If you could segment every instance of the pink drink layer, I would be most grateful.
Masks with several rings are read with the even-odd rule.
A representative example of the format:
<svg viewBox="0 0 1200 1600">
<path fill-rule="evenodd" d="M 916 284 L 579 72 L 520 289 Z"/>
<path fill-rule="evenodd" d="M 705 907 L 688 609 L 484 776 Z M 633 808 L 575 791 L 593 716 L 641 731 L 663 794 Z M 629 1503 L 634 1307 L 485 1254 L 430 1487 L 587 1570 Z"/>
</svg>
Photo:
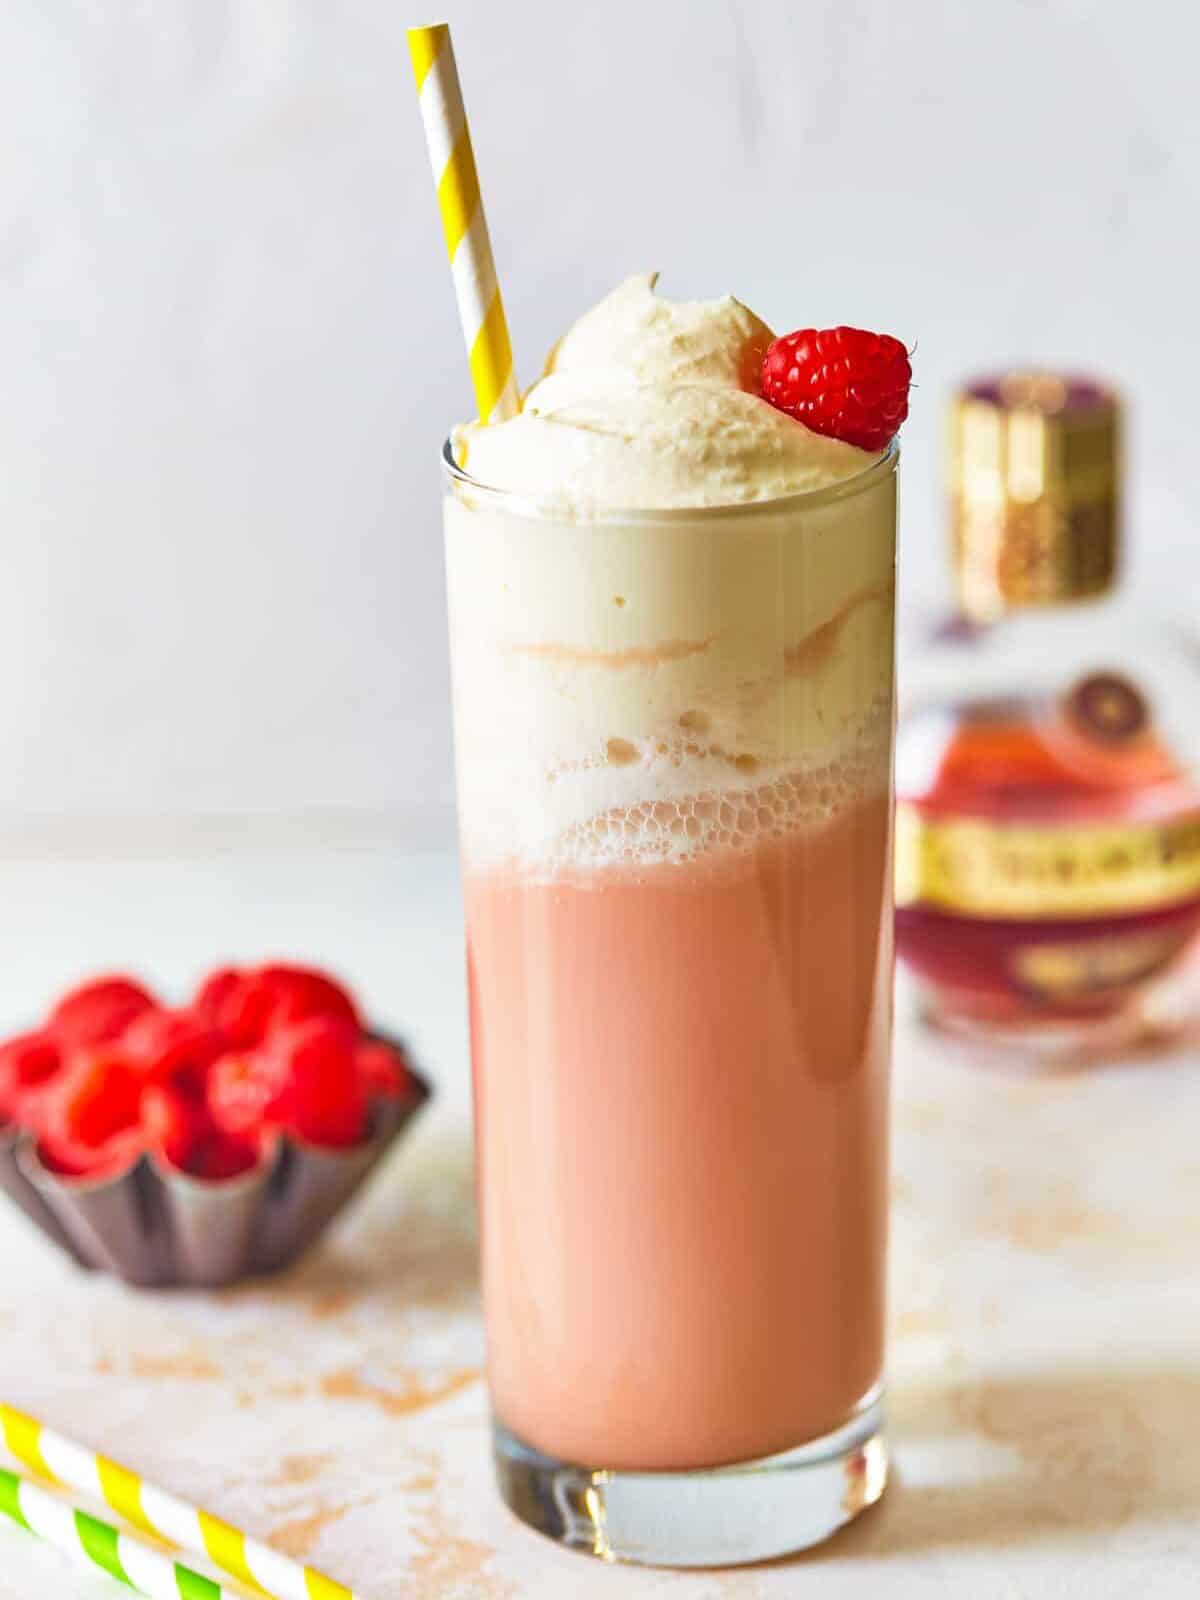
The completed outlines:
<svg viewBox="0 0 1200 1600">
<path fill-rule="evenodd" d="M 547 881 L 513 871 L 468 871 L 466 886 L 484 1278 L 492 1400 L 499 1420 L 526 1443 L 562 1460 L 595 1467 L 658 1470 L 707 1467 L 791 1448 L 838 1427 L 880 1378 L 882 1366 L 891 954 L 888 798 L 883 794 L 849 801 L 829 820 L 756 845 L 654 866 L 604 866 Z"/>
</svg>

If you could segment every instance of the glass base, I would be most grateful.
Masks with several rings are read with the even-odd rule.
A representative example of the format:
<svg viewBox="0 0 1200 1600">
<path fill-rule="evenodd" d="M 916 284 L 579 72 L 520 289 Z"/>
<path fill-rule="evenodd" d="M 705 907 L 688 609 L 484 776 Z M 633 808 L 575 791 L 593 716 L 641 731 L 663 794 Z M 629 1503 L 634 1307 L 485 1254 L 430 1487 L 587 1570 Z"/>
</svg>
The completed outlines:
<svg viewBox="0 0 1200 1600">
<path fill-rule="evenodd" d="M 751 1563 L 793 1553 L 823 1541 L 879 1499 L 885 1487 L 888 1469 L 882 1389 L 874 1390 L 843 1428 L 792 1450 L 719 1468 L 674 1472 L 614 1471 L 568 1465 L 525 1445 L 497 1422 L 493 1425 L 494 1456 L 500 1492 L 507 1505 L 525 1523 L 559 1543 L 605 1560 L 675 1567 L 716 1567 Z"/>
</svg>

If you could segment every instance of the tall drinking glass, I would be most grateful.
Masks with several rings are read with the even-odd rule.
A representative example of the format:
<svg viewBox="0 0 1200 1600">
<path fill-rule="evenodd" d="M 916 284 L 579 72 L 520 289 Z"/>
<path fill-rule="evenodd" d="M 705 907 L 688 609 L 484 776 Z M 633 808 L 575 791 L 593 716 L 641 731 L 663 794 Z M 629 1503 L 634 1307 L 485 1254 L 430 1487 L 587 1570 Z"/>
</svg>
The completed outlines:
<svg viewBox="0 0 1200 1600">
<path fill-rule="evenodd" d="M 896 450 L 835 487 L 732 507 L 610 512 L 573 520 L 467 477 L 446 447 L 445 521 L 461 840 L 465 885 L 483 1285 L 496 1462 L 502 1494 L 519 1516 L 556 1539 L 603 1556 L 689 1566 L 761 1559 L 821 1540 L 883 1492 L 882 1392 L 892 950 L 890 873 Z"/>
</svg>

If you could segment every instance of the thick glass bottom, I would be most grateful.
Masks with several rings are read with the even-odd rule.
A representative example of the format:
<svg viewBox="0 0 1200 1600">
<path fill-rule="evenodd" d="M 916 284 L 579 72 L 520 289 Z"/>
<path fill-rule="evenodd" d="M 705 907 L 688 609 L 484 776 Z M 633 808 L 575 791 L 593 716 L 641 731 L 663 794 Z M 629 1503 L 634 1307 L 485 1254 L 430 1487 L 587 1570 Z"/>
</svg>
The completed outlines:
<svg viewBox="0 0 1200 1600">
<path fill-rule="evenodd" d="M 749 1563 L 797 1552 L 823 1541 L 879 1499 L 885 1487 L 888 1468 L 882 1390 L 877 1388 L 863 1401 L 850 1421 L 834 1432 L 788 1451 L 712 1469 L 674 1472 L 617 1471 L 566 1464 L 525 1445 L 497 1422 L 493 1426 L 494 1457 L 501 1496 L 520 1520 L 557 1542 L 604 1560 L 676 1567 L 716 1567 Z"/>
</svg>

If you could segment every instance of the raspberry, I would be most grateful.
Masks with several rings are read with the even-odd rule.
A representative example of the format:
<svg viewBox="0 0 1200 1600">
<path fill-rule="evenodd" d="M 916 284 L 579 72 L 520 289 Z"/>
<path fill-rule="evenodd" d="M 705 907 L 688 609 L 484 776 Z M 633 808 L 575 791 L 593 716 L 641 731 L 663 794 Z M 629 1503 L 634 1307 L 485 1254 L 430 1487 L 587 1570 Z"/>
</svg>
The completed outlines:
<svg viewBox="0 0 1200 1600">
<path fill-rule="evenodd" d="M 405 1099 L 412 1090 L 412 1079 L 402 1052 L 396 1048 L 376 1040 L 366 1040 L 359 1045 L 356 1052 L 356 1064 L 359 1076 L 369 1097 Z"/>
<path fill-rule="evenodd" d="M 842 326 L 827 330 L 801 329 L 775 340 L 769 347 L 762 363 L 761 394 L 768 402 L 817 432 L 874 452 L 884 449 L 907 416 L 911 367 L 905 347 L 893 337 Z"/>
<path fill-rule="evenodd" d="M 96 1153 L 88 1148 L 73 1145 L 63 1137 L 48 1134 L 38 1143 L 38 1157 L 44 1167 L 58 1176 L 66 1178 L 76 1178 L 88 1175 L 96 1164 Z"/>
<path fill-rule="evenodd" d="M 80 1055 L 56 1080 L 40 1106 L 34 1130 L 39 1136 L 38 1151 L 46 1167 L 66 1177 L 94 1177 L 133 1164 L 146 1145 L 139 1116 L 143 1083 L 140 1074 L 110 1046 Z"/>
<path fill-rule="evenodd" d="M 84 1054 L 62 1077 L 50 1116 L 51 1124 L 72 1143 L 94 1149 L 138 1124 L 144 1082 L 140 1074 L 124 1055 L 109 1047 Z"/>
<path fill-rule="evenodd" d="M 354 1028 L 336 1018 L 316 1017 L 279 1033 L 268 1048 L 286 1070 L 287 1086 L 283 1101 L 286 1127 L 298 1137 L 318 1146 L 343 1147 L 358 1143 L 366 1132 L 368 1106 L 366 1088 L 356 1068 L 358 1037 Z"/>
<path fill-rule="evenodd" d="M 131 979 L 116 976 L 91 981 L 71 991 L 61 999 L 50 1014 L 48 1030 L 70 1048 L 87 1048 L 115 1042 L 135 1019 L 158 1004 L 146 989 Z"/>
<path fill-rule="evenodd" d="M 142 1156 L 145 1146 L 144 1136 L 139 1126 L 132 1126 L 121 1130 L 97 1145 L 86 1144 L 72 1138 L 60 1128 L 46 1129 L 39 1138 L 36 1151 L 44 1167 L 63 1177 L 95 1180 L 119 1172 L 133 1165 Z"/>
<path fill-rule="evenodd" d="M 228 1046 L 225 1036 L 189 1011 L 157 1011 L 144 1012 L 127 1029 L 121 1037 L 122 1052 L 140 1069 L 147 1080 L 157 1083 L 185 1083 L 198 1089 L 202 1088 L 210 1068 Z"/>
<path fill-rule="evenodd" d="M 243 974 L 237 969 L 229 967 L 214 970 L 203 982 L 196 994 L 191 1008 L 194 1015 L 207 1024 L 215 1028 L 221 1028 L 223 1011 L 244 982 Z"/>
<path fill-rule="evenodd" d="M 255 1167 L 260 1159 L 260 1145 L 253 1140 L 233 1137 L 218 1130 L 193 1148 L 185 1170 L 191 1175 L 209 1181 L 223 1181 L 239 1176 Z"/>
<path fill-rule="evenodd" d="M 235 1137 L 249 1136 L 282 1119 L 287 1086 L 286 1063 L 264 1049 L 232 1052 L 220 1057 L 212 1067 L 208 1081 L 208 1102 L 215 1125 L 224 1132 Z"/>
<path fill-rule="evenodd" d="M 152 1084 L 143 1091 L 141 1103 L 141 1122 L 151 1146 L 160 1151 L 171 1164 L 186 1170 L 193 1150 L 203 1137 L 211 1131 L 211 1118 L 204 1103 L 180 1088 L 173 1086 Z"/>
<path fill-rule="evenodd" d="M 264 966 L 257 974 L 258 983 L 273 996 L 271 1025 L 290 1024 L 317 1017 L 341 1019 L 356 1030 L 361 1026 L 356 1006 L 345 989 L 328 976 L 315 970 L 283 965 Z"/>
<path fill-rule="evenodd" d="M 204 1101 L 184 1087 L 152 1085 L 143 1093 L 142 1120 L 149 1141 L 168 1164 L 193 1177 L 210 1180 L 219 1180 L 235 1177 L 255 1166 L 259 1158 L 259 1144 L 250 1138 L 236 1137 L 218 1127 Z"/>
<path fill-rule="evenodd" d="M 358 1013 L 348 993 L 331 979 L 315 970 L 273 963 L 255 970 L 220 969 L 207 980 L 196 996 L 195 1010 L 208 1022 L 224 1031 L 236 1046 L 250 1046 L 260 1044 L 273 1029 L 319 1016 L 337 1017 L 358 1028 Z"/>
<path fill-rule="evenodd" d="M 35 1104 L 47 1093 L 63 1064 L 62 1052 L 56 1040 L 48 1032 L 38 1031 L 14 1037 L 0 1046 L 0 1125 L 10 1120 L 25 1124 L 31 1120 Z"/>
</svg>

